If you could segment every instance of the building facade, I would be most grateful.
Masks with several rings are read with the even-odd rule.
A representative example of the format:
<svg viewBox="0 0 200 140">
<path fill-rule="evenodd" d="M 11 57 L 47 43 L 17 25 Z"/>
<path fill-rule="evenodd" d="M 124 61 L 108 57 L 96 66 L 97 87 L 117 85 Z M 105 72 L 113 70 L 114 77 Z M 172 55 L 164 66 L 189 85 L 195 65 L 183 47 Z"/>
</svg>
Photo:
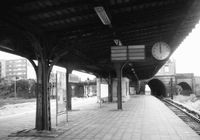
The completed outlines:
<svg viewBox="0 0 200 140">
<path fill-rule="evenodd" d="M 0 62 L 0 78 L 2 78 L 2 71 L 1 73 L 2 69 L 2 64 Z"/>
<path fill-rule="evenodd" d="M 26 76 L 28 75 L 27 68 L 28 70 L 27 65 L 28 67 L 27 63 L 28 63 L 26 59 L 17 59 L 13 60 L 1 60 L 0 63 L 1 75 L 0 73 L 1 78 L 5 78 L 9 80 L 12 80 L 16 78 L 19 79 L 25 79 L 29 78 Z"/>
<path fill-rule="evenodd" d="M 193 93 L 197 94 L 197 91 L 196 93 L 195 89 L 197 83 L 195 81 L 195 77 L 193 73 L 176 73 L 176 65 L 175 60 L 168 60 L 158 72 L 155 76 L 150 79 L 147 80 L 147 82 L 150 88 L 152 93 L 156 93 L 154 95 L 162 96 L 166 97 L 176 95 L 182 94 L 183 95 L 189 95 Z"/>
<path fill-rule="evenodd" d="M 155 76 L 168 76 L 166 75 L 171 76 L 169 75 L 173 76 L 176 75 L 176 64 L 175 60 L 168 60 L 160 69 Z"/>
<path fill-rule="evenodd" d="M 6 61 L 4 60 L 0 60 L 0 79 L 4 78 L 5 76 L 6 78 L 6 66 L 5 68 Z"/>
</svg>

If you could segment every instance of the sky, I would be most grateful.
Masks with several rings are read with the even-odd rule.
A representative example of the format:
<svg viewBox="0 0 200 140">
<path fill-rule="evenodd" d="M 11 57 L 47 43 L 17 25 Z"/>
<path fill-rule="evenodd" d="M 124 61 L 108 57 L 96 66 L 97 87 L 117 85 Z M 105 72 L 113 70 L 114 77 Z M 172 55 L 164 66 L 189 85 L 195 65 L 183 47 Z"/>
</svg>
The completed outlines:
<svg viewBox="0 0 200 140">
<path fill-rule="evenodd" d="M 176 50 L 171 57 L 171 58 L 176 60 L 176 72 L 179 73 L 193 73 L 197 76 L 200 76 L 200 61 L 199 63 L 200 57 L 200 23 L 198 23 L 192 31 L 184 40 Z M 95 76 L 77 71 L 73 71 L 72 73 L 81 77 L 81 80 L 86 80 L 87 78 L 92 79 L 96 78 L 95 77 Z M 0 59 L 18 59 L 22 57 L 6 53 L 0 51 Z"/>
<path fill-rule="evenodd" d="M 200 76 L 200 40 L 200 23 L 198 23 L 192 31 L 184 40 L 176 50 L 171 57 L 171 58 L 176 60 L 176 72 L 179 73 L 193 73 L 197 76 Z"/>
</svg>

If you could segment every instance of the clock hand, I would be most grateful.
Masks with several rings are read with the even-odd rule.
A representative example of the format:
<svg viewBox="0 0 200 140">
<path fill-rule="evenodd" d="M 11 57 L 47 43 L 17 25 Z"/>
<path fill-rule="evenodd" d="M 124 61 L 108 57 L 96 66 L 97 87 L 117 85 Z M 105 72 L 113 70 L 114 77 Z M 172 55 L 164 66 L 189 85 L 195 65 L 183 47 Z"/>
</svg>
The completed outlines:
<svg viewBox="0 0 200 140">
<path fill-rule="evenodd" d="M 162 52 L 162 48 L 160 44 L 159 43 L 159 48 L 161 54 Z"/>
<path fill-rule="evenodd" d="M 162 53 L 162 46 L 160 46 L 160 53 Z"/>
</svg>

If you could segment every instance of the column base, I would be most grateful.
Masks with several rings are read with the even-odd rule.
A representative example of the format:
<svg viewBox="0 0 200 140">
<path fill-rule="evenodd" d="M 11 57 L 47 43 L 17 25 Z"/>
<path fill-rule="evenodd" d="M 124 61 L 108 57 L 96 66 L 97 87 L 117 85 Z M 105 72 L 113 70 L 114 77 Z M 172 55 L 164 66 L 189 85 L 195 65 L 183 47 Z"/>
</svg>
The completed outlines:
<svg viewBox="0 0 200 140">
<path fill-rule="evenodd" d="M 7 136 L 10 137 L 45 137 L 54 138 L 59 136 L 63 134 L 66 130 L 62 129 L 54 128 L 53 127 L 51 131 L 45 130 L 38 131 L 35 129 L 26 129 L 22 130 L 12 133 L 9 135 Z"/>
</svg>

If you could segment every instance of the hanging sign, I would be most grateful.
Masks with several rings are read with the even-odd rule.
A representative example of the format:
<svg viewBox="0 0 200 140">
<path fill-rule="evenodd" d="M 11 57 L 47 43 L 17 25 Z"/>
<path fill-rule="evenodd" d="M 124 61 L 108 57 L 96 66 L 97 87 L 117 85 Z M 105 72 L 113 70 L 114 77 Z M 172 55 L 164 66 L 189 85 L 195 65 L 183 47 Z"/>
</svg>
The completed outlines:
<svg viewBox="0 0 200 140">
<path fill-rule="evenodd" d="M 128 46 L 128 59 L 131 60 L 144 60 L 145 58 L 145 46 L 143 45 L 132 45 Z"/>
<path fill-rule="evenodd" d="M 144 60 L 145 58 L 145 45 L 132 45 L 128 46 L 112 46 L 111 49 L 111 61 L 125 61 L 129 60 L 131 61 Z"/>
<path fill-rule="evenodd" d="M 111 48 L 111 60 L 114 61 L 123 61 L 127 60 L 127 46 L 114 46 L 112 47 Z"/>
</svg>

